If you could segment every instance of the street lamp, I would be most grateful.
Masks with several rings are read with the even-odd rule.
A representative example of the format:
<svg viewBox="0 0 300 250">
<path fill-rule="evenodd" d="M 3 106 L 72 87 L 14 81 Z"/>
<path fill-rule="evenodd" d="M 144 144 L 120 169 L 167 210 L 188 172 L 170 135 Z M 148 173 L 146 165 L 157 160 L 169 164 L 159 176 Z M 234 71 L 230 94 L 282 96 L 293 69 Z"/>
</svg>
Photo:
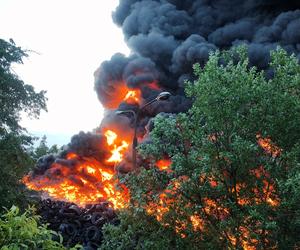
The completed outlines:
<svg viewBox="0 0 300 250">
<path fill-rule="evenodd" d="M 137 125 L 139 117 L 140 114 L 142 110 L 153 103 L 157 101 L 161 101 L 166 100 L 171 96 L 171 93 L 167 92 L 162 92 L 158 94 L 156 98 L 153 99 L 145 104 L 140 108 L 139 108 L 137 112 L 136 112 L 132 110 L 118 111 L 115 113 L 119 115 L 121 114 L 130 113 L 133 115 L 134 119 L 134 133 L 132 145 L 132 158 L 133 168 L 135 171 L 136 167 L 136 156 L 137 138 Z"/>
</svg>

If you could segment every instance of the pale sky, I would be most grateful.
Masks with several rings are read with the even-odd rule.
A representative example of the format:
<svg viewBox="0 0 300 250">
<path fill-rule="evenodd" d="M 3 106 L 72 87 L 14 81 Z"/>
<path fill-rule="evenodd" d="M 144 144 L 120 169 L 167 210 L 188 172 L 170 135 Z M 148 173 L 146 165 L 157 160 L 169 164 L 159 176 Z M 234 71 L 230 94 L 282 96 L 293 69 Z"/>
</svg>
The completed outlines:
<svg viewBox="0 0 300 250">
<path fill-rule="evenodd" d="M 81 131 L 90 131 L 100 124 L 103 114 L 103 109 L 93 89 L 94 82 L 93 73 L 102 61 L 109 59 L 114 53 L 119 52 L 129 55 L 129 50 L 124 42 L 121 30 L 112 22 L 111 13 L 118 4 L 118 0 L 6 0 L 0 0 L 0 38 L 7 40 L 11 37 L 19 47 L 37 52 L 30 53 L 29 58 L 24 61 L 24 65 L 14 67 L 17 73 L 24 82 L 32 85 L 38 90 L 47 90 L 48 105 L 48 113 L 43 113 L 39 120 L 24 119 L 22 123 L 31 133 L 40 136 L 46 133 L 50 146 L 55 143 L 60 145 L 68 143 L 70 136 Z"/>
</svg>

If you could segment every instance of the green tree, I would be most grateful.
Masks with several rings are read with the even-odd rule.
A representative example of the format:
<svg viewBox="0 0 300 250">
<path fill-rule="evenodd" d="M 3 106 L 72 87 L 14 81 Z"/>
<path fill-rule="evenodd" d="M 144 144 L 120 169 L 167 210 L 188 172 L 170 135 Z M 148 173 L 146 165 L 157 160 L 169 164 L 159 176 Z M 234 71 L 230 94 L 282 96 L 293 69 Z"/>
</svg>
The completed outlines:
<svg viewBox="0 0 300 250">
<path fill-rule="evenodd" d="M 55 232 L 48 229 L 46 225 L 39 225 L 39 217 L 34 214 L 34 209 L 32 208 L 27 209 L 23 214 L 20 214 L 19 208 L 14 206 L 0 217 L 0 250 L 27 249 L 39 249 L 58 250 L 62 250 L 66 249 L 62 244 L 63 239 L 59 234 Z M 54 241 L 53 237 L 60 239 L 60 241 Z"/>
<path fill-rule="evenodd" d="M 12 69 L 12 65 L 16 63 L 23 64 L 23 58 L 28 56 L 27 52 L 16 46 L 13 40 L 7 41 L 0 39 L 0 105 L 1 109 L 0 118 L 0 211 L 4 206 L 9 207 L 13 204 L 17 204 L 21 206 L 24 204 L 24 190 L 19 182 L 23 175 L 27 172 L 34 162 L 27 151 L 27 148 L 32 144 L 33 138 L 27 135 L 25 129 L 20 126 L 21 112 L 27 113 L 30 117 L 37 118 L 40 114 L 40 110 L 46 110 L 46 100 L 44 91 L 38 92 L 34 90 L 33 86 L 26 84 L 16 75 Z"/>
<path fill-rule="evenodd" d="M 36 161 L 41 157 L 46 155 L 49 154 L 57 154 L 59 151 L 59 149 L 57 145 L 55 144 L 50 147 L 50 149 L 48 145 L 47 144 L 47 138 L 45 134 L 41 139 L 38 146 L 36 148 L 32 148 L 31 151 L 32 151 L 31 154 L 32 158 Z"/>
<path fill-rule="evenodd" d="M 280 49 L 271 53 L 270 67 L 274 75 L 270 80 L 266 79 L 265 73 L 249 66 L 246 48 L 240 47 L 233 50 L 213 53 L 203 68 L 196 64 L 194 68 L 197 79 L 194 83 L 187 83 L 186 94 L 194 100 L 192 108 L 185 114 L 171 115 L 159 115 L 154 120 L 154 128 L 151 132 L 151 143 L 140 145 L 140 153 L 150 162 L 150 168 L 141 168 L 138 172 L 124 177 L 123 181 L 129 188 L 131 196 L 129 207 L 121 212 L 121 223 L 118 227 L 109 225 L 105 227 L 103 250 L 112 246 L 116 249 L 272 249 L 293 249 L 300 246 L 299 238 L 300 230 L 299 186 L 300 164 L 300 66 L 295 56 L 288 56 L 284 50 Z M 157 160 L 168 158 L 172 163 L 170 167 L 158 168 Z"/>
</svg>

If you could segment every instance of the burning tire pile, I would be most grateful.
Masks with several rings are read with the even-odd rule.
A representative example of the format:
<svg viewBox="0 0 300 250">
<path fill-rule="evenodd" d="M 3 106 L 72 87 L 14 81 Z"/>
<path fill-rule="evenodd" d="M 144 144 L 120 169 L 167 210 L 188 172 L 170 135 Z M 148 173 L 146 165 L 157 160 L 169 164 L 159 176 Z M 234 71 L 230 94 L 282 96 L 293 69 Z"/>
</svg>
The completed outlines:
<svg viewBox="0 0 300 250">
<path fill-rule="evenodd" d="M 257 1 L 248 0 L 242 1 L 214 1 L 192 0 L 181 1 L 175 0 L 120 0 L 119 5 L 113 14 L 113 21 L 124 30 L 125 40 L 133 52 L 128 56 L 118 53 L 102 63 L 95 73 L 95 90 L 105 110 L 105 116 L 95 133 L 80 133 L 72 137 L 71 141 L 60 154 L 40 159 L 35 169 L 23 178 L 23 182 L 29 189 L 41 192 L 56 200 L 67 200 L 71 203 L 48 200 L 43 201 L 39 210 L 43 221 L 50 224 L 50 228 L 62 233 L 66 246 L 71 246 L 79 241 L 88 249 L 95 249 L 101 242 L 102 235 L 101 230 L 104 223 L 118 223 L 115 213 L 109 204 L 105 202 L 94 205 L 85 205 L 101 199 L 105 199 L 113 203 L 113 207 L 117 209 L 125 206 L 129 199 L 129 191 L 122 185 L 122 193 L 118 188 L 118 172 L 126 173 L 135 168 L 136 159 L 132 156 L 137 143 L 150 143 L 151 119 L 160 113 L 173 113 L 185 112 L 191 107 L 191 100 L 185 96 L 184 88 L 186 80 L 194 80 L 193 67 L 194 63 L 206 64 L 211 51 L 227 49 L 238 44 L 246 44 L 249 48 L 248 53 L 250 65 L 255 65 L 271 76 L 273 71 L 268 68 L 269 51 L 280 45 L 290 53 L 294 53 L 300 60 L 300 21 L 300 1 L 289 0 L 285 1 L 271 1 L 267 0 Z M 153 98 L 166 91 L 172 94 L 169 99 L 152 103 Z M 84 204 L 87 208 L 81 208 L 76 204 Z M 164 161 L 161 168 L 166 169 Z"/>
<path fill-rule="evenodd" d="M 101 202 L 98 204 L 88 205 L 84 208 L 82 208 L 73 203 L 69 203 L 61 201 L 54 201 L 50 199 L 46 199 L 41 202 L 38 211 L 41 217 L 41 222 L 49 224 L 49 228 L 60 233 L 63 237 L 63 244 L 67 247 L 71 247 L 77 244 L 81 244 L 86 250 L 92 250 L 96 249 L 101 245 L 102 239 L 102 228 L 105 223 L 117 225 L 119 222 L 114 211 L 111 207 L 111 204 L 107 202 Z"/>
</svg>

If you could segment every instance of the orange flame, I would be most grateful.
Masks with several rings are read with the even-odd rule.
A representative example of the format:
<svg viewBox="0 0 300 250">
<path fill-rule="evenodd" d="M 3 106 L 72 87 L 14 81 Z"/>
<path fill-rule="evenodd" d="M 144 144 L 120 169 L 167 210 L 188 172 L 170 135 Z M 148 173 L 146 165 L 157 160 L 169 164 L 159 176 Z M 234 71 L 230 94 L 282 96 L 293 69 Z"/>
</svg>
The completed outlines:
<svg viewBox="0 0 300 250">
<path fill-rule="evenodd" d="M 125 96 L 124 99 L 124 101 L 130 104 L 140 103 L 140 98 L 141 100 L 140 95 L 141 95 L 139 90 L 129 90 Z"/>
<path fill-rule="evenodd" d="M 162 160 L 158 160 L 156 163 L 156 167 L 157 166 L 159 170 L 164 171 L 164 170 L 166 171 L 170 171 L 170 169 L 172 162 L 170 159 L 160 159 Z"/>
<path fill-rule="evenodd" d="M 117 138 L 117 134 L 114 132 L 110 130 L 108 130 L 103 134 L 105 135 L 107 139 L 107 143 L 108 145 L 112 145 Z"/>
<path fill-rule="evenodd" d="M 43 192 L 53 198 L 73 202 L 82 206 L 88 204 L 96 203 L 103 199 L 111 202 L 115 208 L 120 208 L 124 207 L 128 198 L 127 195 L 128 191 L 124 187 L 123 190 L 118 190 L 114 187 L 119 183 L 114 178 L 114 171 L 111 169 L 103 167 L 94 159 L 85 158 L 79 163 L 71 168 L 57 163 L 52 164 L 50 168 L 47 171 L 47 175 L 38 177 L 31 179 L 29 175 L 25 176 L 23 179 L 23 183 L 30 189 Z"/>
<path fill-rule="evenodd" d="M 230 241 L 233 246 L 236 246 L 238 241 L 239 241 L 242 246 L 243 249 L 246 250 L 256 250 L 257 248 L 257 244 L 259 243 L 257 239 L 253 238 L 250 236 L 250 232 L 248 228 L 244 226 L 240 226 L 239 229 L 241 235 L 237 240 L 237 237 L 236 237 L 230 233 L 227 233 L 227 235 Z"/>
<path fill-rule="evenodd" d="M 250 174 L 254 175 L 257 179 L 262 178 L 263 186 L 261 189 L 256 188 L 252 189 L 253 196 L 249 197 L 241 196 L 243 189 L 247 188 L 246 183 L 237 183 L 236 187 L 231 190 L 232 192 L 236 192 L 236 195 L 238 204 L 242 206 L 254 203 L 258 204 L 265 203 L 272 207 L 275 207 L 279 205 L 280 201 L 276 193 L 269 174 L 262 166 L 251 171 Z M 164 226 L 168 227 L 171 225 L 164 221 L 165 215 L 169 213 L 170 209 L 176 209 L 176 201 L 181 196 L 180 191 L 180 186 L 183 181 L 186 181 L 190 178 L 186 176 L 182 176 L 175 180 L 171 181 L 169 188 L 162 191 L 157 202 L 151 202 L 146 205 L 146 212 L 150 215 L 155 216 L 157 220 Z M 202 198 L 203 206 L 203 211 L 207 216 L 211 216 L 218 220 L 225 220 L 229 217 L 231 212 L 229 208 L 222 206 L 218 199 L 213 199 L 206 197 Z M 184 238 L 186 237 L 185 230 L 187 229 L 187 225 L 190 223 L 194 231 L 205 231 L 205 219 L 197 213 L 190 216 L 188 220 L 176 220 L 176 222 L 173 226 L 175 231 L 180 237 Z M 251 236 L 247 227 L 241 226 L 240 230 L 242 234 L 238 240 L 234 235 L 228 232 L 226 234 L 231 243 L 235 245 L 239 242 L 243 247 L 243 249 L 251 250 L 256 248 L 258 241 Z M 206 176 L 202 174 L 199 179 L 201 185 L 208 183 L 212 188 L 216 188 L 220 183 L 211 176 Z"/>
<path fill-rule="evenodd" d="M 118 163 L 122 161 L 129 144 L 125 140 L 119 139 L 117 133 L 111 130 L 107 130 L 105 133 L 108 149 L 111 155 L 106 159 L 107 165 L 93 158 L 84 157 L 80 157 L 74 153 L 69 153 L 66 157 L 67 160 L 76 160 L 74 164 L 70 166 L 57 163 L 52 164 L 51 166 L 43 176 L 36 176 L 32 179 L 29 174 L 23 178 L 23 183 L 30 189 L 43 192 L 49 196 L 56 199 L 72 202 L 82 206 L 88 204 L 96 203 L 102 200 L 107 200 L 111 202 L 114 208 L 120 208 L 124 207 L 129 199 L 128 189 L 124 186 L 120 188 L 116 188 L 116 186 L 120 186 L 118 182 L 114 177 L 115 173 L 114 167 L 110 163 Z"/>
<path fill-rule="evenodd" d="M 67 154 L 66 159 L 68 159 L 68 160 L 77 158 L 77 155 L 76 154 L 71 152 L 72 153 L 68 153 L 68 156 Z"/>
<path fill-rule="evenodd" d="M 118 163 L 122 161 L 124 152 L 128 149 L 129 144 L 124 140 L 122 140 L 121 145 L 118 146 L 115 142 L 118 137 L 116 133 L 115 132 L 111 130 L 107 130 L 104 134 L 106 136 L 108 145 L 114 147 L 110 150 L 111 154 L 111 157 L 106 161 L 109 162 Z"/>
<path fill-rule="evenodd" d="M 260 146 L 265 150 L 265 152 L 271 155 L 275 158 L 276 157 L 280 155 L 282 151 L 282 149 L 281 149 L 272 142 L 270 138 L 262 138 L 262 137 L 259 133 L 257 136 L 256 134 L 257 141 Z"/>
<path fill-rule="evenodd" d="M 255 199 L 256 203 L 260 203 L 265 202 L 270 205 L 270 206 L 275 207 L 279 206 L 280 202 L 274 186 L 274 181 L 272 181 L 270 177 L 270 173 L 265 170 L 263 166 L 261 166 L 249 172 L 253 175 L 258 179 L 261 179 L 263 184 L 262 188 L 254 188 L 253 191 L 255 195 Z"/>
<path fill-rule="evenodd" d="M 193 215 L 191 216 L 190 217 L 190 218 L 193 228 L 194 231 L 203 231 L 204 229 L 204 220 L 198 215 Z"/>
<path fill-rule="evenodd" d="M 140 89 L 131 89 L 127 86 L 125 82 L 120 82 L 115 84 L 114 85 L 114 86 L 107 97 L 104 103 L 105 108 L 112 109 L 116 109 L 121 104 L 119 103 L 125 102 L 129 104 L 136 104 L 140 105 L 142 101 Z"/>
<path fill-rule="evenodd" d="M 118 163 L 122 161 L 123 159 L 123 154 L 122 152 L 126 150 L 128 148 L 129 144 L 127 142 L 123 141 L 122 140 L 122 144 L 123 145 L 119 146 L 114 145 L 114 149 L 111 151 L 112 153 L 111 157 L 107 160 L 107 162 L 111 162 Z"/>
</svg>

